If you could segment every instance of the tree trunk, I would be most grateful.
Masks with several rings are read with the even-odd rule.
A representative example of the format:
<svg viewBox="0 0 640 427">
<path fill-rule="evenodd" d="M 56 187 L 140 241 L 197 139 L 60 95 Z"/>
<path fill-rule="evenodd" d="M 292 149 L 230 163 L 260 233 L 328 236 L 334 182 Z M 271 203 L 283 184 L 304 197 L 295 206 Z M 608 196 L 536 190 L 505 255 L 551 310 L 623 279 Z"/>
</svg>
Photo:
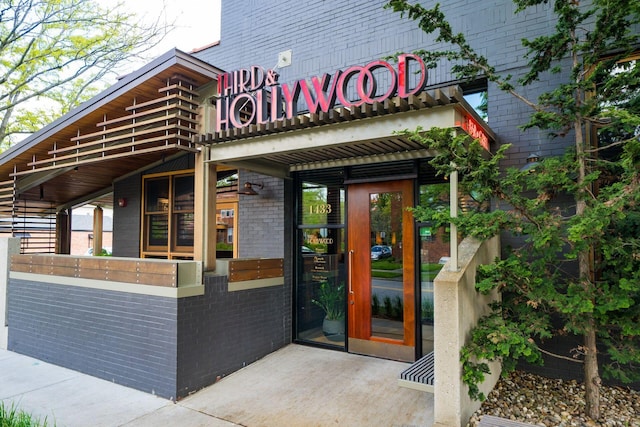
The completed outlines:
<svg viewBox="0 0 640 427">
<path fill-rule="evenodd" d="M 601 380 L 599 374 L 595 326 L 591 314 L 589 317 L 589 330 L 585 332 L 584 339 L 585 354 L 584 363 L 584 376 L 586 396 L 585 395 L 586 407 L 586 414 L 594 420 L 600 419 L 600 392 Z"/>
<path fill-rule="evenodd" d="M 595 320 L 592 313 L 584 313 L 585 317 L 584 340 L 584 375 L 586 414 L 595 421 L 600 418 L 600 392 L 601 380 L 599 375 Z M 586 197 L 590 192 L 589 184 L 585 183 L 587 164 L 584 147 L 585 141 L 582 125 L 583 121 L 581 115 L 577 113 L 574 125 L 578 171 L 577 183 L 578 189 L 576 204 L 576 215 L 580 216 L 585 214 L 587 207 Z M 594 284 L 591 266 L 591 248 L 579 252 L 578 257 L 579 279 L 582 285 L 585 297 L 594 298 Z M 581 107 L 584 94 L 578 89 L 575 96 L 576 106 Z M 574 51 L 573 59 L 575 68 L 578 63 L 578 59 Z"/>
</svg>

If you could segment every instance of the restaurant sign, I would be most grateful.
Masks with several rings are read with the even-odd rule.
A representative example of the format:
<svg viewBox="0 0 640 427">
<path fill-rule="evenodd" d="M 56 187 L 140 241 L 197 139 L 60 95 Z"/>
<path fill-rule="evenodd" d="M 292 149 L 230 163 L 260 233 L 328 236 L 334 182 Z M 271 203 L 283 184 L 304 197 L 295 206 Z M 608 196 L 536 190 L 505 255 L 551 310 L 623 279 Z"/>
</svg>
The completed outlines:
<svg viewBox="0 0 640 427">
<path fill-rule="evenodd" d="M 339 104 L 347 108 L 370 104 L 380 103 L 394 96 L 406 98 L 423 90 L 425 86 L 427 77 L 425 64 L 419 56 L 412 54 L 400 54 L 396 65 L 383 60 L 376 60 L 362 66 L 356 65 L 343 70 L 337 70 L 333 75 L 326 73 L 320 76 L 314 76 L 309 81 L 302 79 L 290 84 L 279 84 L 276 70 L 256 66 L 218 75 L 218 95 L 216 100 L 217 132 L 293 118 L 298 114 L 299 104 L 306 105 L 306 109 L 311 113 L 327 112 Z"/>
<path fill-rule="evenodd" d="M 479 141 L 479 143 L 485 150 L 490 151 L 489 143 L 489 139 L 487 135 L 478 122 L 470 116 L 471 115 L 466 114 L 463 119 L 460 123 L 456 123 L 457 126 L 461 128 L 469 135 L 473 138 Z"/>
</svg>

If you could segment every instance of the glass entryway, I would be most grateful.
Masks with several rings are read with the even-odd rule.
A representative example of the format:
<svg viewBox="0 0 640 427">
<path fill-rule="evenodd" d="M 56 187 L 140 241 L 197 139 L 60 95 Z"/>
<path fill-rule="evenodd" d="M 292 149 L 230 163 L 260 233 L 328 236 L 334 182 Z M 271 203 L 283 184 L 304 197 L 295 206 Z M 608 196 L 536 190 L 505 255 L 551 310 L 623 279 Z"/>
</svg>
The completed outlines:
<svg viewBox="0 0 640 427">
<path fill-rule="evenodd" d="M 437 229 L 425 224 L 416 224 L 408 208 L 417 204 L 438 205 L 448 203 L 448 185 L 436 176 L 426 161 L 399 163 L 356 168 L 337 168 L 299 173 L 297 183 L 297 216 L 295 229 L 296 271 L 294 310 L 294 340 L 386 358 L 411 361 L 433 350 L 433 280 L 448 255 L 447 229 L 441 227 Z M 379 179 L 382 173 L 390 175 L 388 179 Z M 393 179 L 395 175 L 406 179 Z"/>
<path fill-rule="evenodd" d="M 296 338 L 300 340 L 328 346 L 345 347 L 346 311 L 346 278 L 345 251 L 346 247 L 345 230 L 345 192 L 339 176 L 329 174 L 314 181 L 304 181 L 301 185 L 298 214 L 299 222 L 297 229 L 298 275 L 296 298 Z"/>
</svg>

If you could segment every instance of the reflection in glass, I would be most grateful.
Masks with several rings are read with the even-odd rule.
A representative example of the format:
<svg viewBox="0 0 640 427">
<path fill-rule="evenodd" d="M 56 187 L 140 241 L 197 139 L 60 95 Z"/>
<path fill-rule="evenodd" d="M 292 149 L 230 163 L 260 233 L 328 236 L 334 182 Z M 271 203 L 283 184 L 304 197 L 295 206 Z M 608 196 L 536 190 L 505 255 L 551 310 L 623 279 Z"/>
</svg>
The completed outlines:
<svg viewBox="0 0 640 427">
<path fill-rule="evenodd" d="M 237 203 L 221 203 L 216 205 L 216 258 L 234 258 L 234 231 L 237 219 L 236 211 L 237 209 Z"/>
<path fill-rule="evenodd" d="M 169 180 L 167 176 L 162 178 L 150 179 L 145 180 L 146 187 L 145 189 L 146 207 L 146 212 L 167 212 L 169 207 Z"/>
<path fill-rule="evenodd" d="M 176 214 L 176 246 L 193 246 L 194 242 L 194 213 L 182 213 L 180 214 Z"/>
<path fill-rule="evenodd" d="M 193 174 L 189 176 L 179 176 L 174 178 L 174 211 L 194 211 L 194 179 Z"/>
<path fill-rule="evenodd" d="M 432 223 L 426 222 L 418 225 L 419 242 L 418 240 L 420 267 L 421 303 L 420 307 L 422 332 L 422 355 L 433 351 L 434 329 L 434 279 L 448 259 L 450 253 L 449 240 L 449 230 L 445 227 L 435 227 Z M 446 209 L 449 204 L 449 184 L 442 184 L 420 185 L 420 196 L 421 206 L 437 209 Z"/>
<path fill-rule="evenodd" d="M 403 213 L 401 192 L 391 192 L 387 193 L 370 193 L 370 225 L 371 247 L 371 321 L 371 336 L 402 340 L 404 339 L 404 312 L 402 223 Z"/>
<path fill-rule="evenodd" d="M 156 214 L 148 216 L 149 220 L 149 227 L 148 236 L 149 234 L 148 245 L 151 246 L 161 246 L 165 247 L 168 243 L 168 216 L 165 214 Z"/>
<path fill-rule="evenodd" d="M 298 240 L 298 276 L 296 294 L 296 339 L 340 347 L 345 347 L 345 331 L 346 289 L 344 211 L 345 195 L 342 186 L 304 182 L 301 189 L 302 201 L 299 209 Z"/>
</svg>

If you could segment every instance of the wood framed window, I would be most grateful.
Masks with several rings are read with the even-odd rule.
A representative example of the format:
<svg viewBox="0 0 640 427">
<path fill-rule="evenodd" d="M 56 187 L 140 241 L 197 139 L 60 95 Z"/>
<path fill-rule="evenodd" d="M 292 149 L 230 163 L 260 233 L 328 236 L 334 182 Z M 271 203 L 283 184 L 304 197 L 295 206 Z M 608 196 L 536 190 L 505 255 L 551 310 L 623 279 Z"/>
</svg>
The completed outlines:
<svg viewBox="0 0 640 427">
<path fill-rule="evenodd" d="M 184 170 L 170 173 L 143 176 L 142 245 L 141 257 L 146 258 L 193 259 L 194 231 L 194 170 Z"/>
</svg>

